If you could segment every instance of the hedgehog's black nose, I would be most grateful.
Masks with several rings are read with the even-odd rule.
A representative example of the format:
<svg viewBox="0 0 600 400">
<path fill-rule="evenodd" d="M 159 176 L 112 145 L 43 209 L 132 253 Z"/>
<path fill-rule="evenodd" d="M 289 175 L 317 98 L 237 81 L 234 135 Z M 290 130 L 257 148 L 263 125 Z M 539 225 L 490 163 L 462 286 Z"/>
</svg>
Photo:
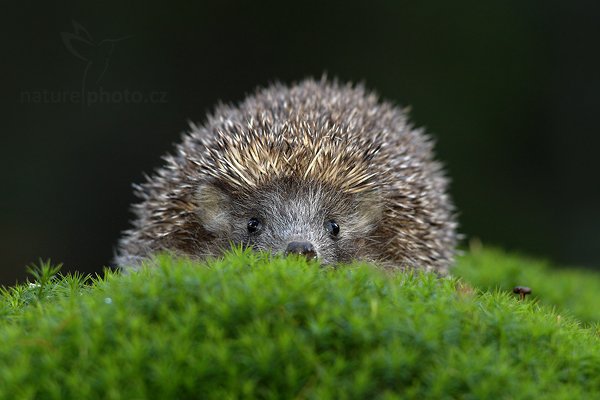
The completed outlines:
<svg viewBox="0 0 600 400">
<path fill-rule="evenodd" d="M 286 255 L 291 254 L 296 254 L 305 256 L 308 259 L 315 259 L 317 255 L 313 245 L 309 242 L 303 242 L 293 241 L 288 244 L 285 253 Z"/>
</svg>

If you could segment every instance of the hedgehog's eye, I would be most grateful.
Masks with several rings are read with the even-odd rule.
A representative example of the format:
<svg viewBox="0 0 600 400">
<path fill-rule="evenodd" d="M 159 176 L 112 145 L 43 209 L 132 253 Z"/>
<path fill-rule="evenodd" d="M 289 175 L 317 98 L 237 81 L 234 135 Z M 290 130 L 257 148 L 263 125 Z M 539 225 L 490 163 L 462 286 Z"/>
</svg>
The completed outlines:
<svg viewBox="0 0 600 400">
<path fill-rule="evenodd" d="M 329 233 L 333 236 L 337 236 L 339 233 L 340 228 L 339 227 L 335 220 L 328 220 L 325 224 L 326 227 Z"/>
<path fill-rule="evenodd" d="M 262 223 L 256 218 L 252 218 L 248 221 L 247 226 L 247 228 L 249 233 L 255 233 L 261 229 L 262 225 Z"/>
</svg>

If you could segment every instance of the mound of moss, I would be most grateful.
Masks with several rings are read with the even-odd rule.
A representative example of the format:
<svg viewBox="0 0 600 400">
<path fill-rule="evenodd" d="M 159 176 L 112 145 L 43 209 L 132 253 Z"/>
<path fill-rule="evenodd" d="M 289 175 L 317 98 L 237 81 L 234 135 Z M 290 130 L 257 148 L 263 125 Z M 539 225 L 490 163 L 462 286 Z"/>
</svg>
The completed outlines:
<svg viewBox="0 0 600 400">
<path fill-rule="evenodd" d="M 263 254 L 234 251 L 222 260 L 199 264 L 184 260 L 160 256 L 153 267 L 128 275 L 108 272 L 101 278 L 92 279 L 80 276 L 53 276 L 54 270 L 46 264 L 36 272 L 36 282 L 3 290 L 0 306 L 0 399 L 42 399 L 289 398 L 337 399 L 352 398 L 466 398 L 481 399 L 600 398 L 600 340 L 596 326 L 581 327 L 576 321 L 532 300 L 520 301 L 512 293 L 498 290 L 482 291 L 455 278 L 440 279 L 426 273 L 383 273 L 363 264 L 337 268 L 324 268 L 296 259 L 273 258 Z"/>
<path fill-rule="evenodd" d="M 573 268 L 560 268 L 554 267 L 547 262 L 507 253 L 497 249 L 483 248 L 479 246 L 473 246 L 464 256 L 460 257 L 456 266 L 452 271 L 453 275 L 458 276 L 470 284 L 484 291 L 490 291 L 497 290 L 510 291 L 516 286 L 529 286 L 532 290 L 531 299 L 555 308 L 562 313 L 571 315 L 588 325 L 600 322 L 600 274 L 596 271 Z"/>
</svg>

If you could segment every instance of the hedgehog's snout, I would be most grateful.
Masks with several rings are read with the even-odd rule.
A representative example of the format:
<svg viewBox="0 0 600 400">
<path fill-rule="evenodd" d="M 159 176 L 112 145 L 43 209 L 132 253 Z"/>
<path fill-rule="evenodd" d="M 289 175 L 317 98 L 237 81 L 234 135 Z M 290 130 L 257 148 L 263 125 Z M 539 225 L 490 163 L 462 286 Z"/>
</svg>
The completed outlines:
<svg viewBox="0 0 600 400">
<path fill-rule="evenodd" d="M 288 243 L 287 247 L 285 251 L 285 255 L 294 254 L 305 256 L 308 260 L 317 259 L 317 254 L 313 244 L 307 241 L 293 241 Z"/>
</svg>

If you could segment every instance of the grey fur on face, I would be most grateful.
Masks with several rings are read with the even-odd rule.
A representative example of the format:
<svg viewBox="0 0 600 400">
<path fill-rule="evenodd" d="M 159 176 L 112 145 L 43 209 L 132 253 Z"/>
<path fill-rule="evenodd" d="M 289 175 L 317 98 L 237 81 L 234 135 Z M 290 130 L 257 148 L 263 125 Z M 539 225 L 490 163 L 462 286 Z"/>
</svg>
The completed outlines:
<svg viewBox="0 0 600 400">
<path fill-rule="evenodd" d="M 343 86 L 325 81 L 308 80 L 290 87 L 275 85 L 259 91 L 236 107 L 220 106 L 202 127 L 193 126 L 173 155 L 166 156 L 166 165 L 136 189 L 141 202 L 134 206 L 135 220 L 120 242 L 117 263 L 124 266 L 131 265 L 161 249 L 197 258 L 221 254 L 233 243 L 278 253 L 299 253 L 328 264 L 356 259 L 371 261 L 393 268 L 422 268 L 444 274 L 452 260 L 456 243 L 456 224 L 452 205 L 447 194 L 447 182 L 438 163 L 433 160 L 432 144 L 425 134 L 409 125 L 403 111 L 377 99 L 361 87 Z"/>
<path fill-rule="evenodd" d="M 203 208 L 201 202 L 199 219 L 215 236 L 258 249 L 285 254 L 291 242 L 307 242 L 313 246 L 314 256 L 324 263 L 330 263 L 351 260 L 359 255 L 368 256 L 365 245 L 361 244 L 361 239 L 369 235 L 376 227 L 381 213 L 378 203 L 374 201 L 372 194 L 347 194 L 318 182 L 279 180 L 268 185 L 262 186 L 252 193 L 229 197 L 214 186 L 202 186 L 199 191 L 199 198 L 209 199 L 210 204 Z M 249 220 L 256 220 L 259 225 L 255 232 L 249 232 L 248 225 Z M 333 233 L 329 227 L 330 224 L 336 224 L 339 230 Z M 218 203 L 212 200 L 219 199 Z"/>
</svg>

